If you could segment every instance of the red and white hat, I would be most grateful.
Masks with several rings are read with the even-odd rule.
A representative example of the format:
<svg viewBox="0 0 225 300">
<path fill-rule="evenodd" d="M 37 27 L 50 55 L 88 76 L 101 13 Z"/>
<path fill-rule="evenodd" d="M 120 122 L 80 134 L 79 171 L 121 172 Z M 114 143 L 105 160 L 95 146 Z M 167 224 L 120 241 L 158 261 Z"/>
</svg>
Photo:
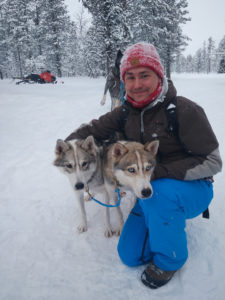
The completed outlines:
<svg viewBox="0 0 225 300">
<path fill-rule="evenodd" d="M 137 67 L 148 67 L 158 74 L 159 77 L 163 79 L 164 77 L 164 70 L 160 60 L 160 58 L 157 51 L 153 45 L 147 43 L 141 42 L 136 44 L 135 44 L 125 50 L 125 51 L 122 58 L 120 67 L 121 77 L 121 78 L 124 83 L 124 78 L 126 71 L 127 71 L 132 68 Z"/>
</svg>

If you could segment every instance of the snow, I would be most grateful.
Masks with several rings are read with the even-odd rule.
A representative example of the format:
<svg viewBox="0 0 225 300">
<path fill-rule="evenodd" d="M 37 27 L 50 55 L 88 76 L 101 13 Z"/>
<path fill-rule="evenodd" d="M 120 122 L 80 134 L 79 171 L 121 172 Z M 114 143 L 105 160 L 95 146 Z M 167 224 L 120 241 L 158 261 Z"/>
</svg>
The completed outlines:
<svg viewBox="0 0 225 300">
<path fill-rule="evenodd" d="M 207 220 L 200 216 L 187 222 L 187 231 L 189 251 L 189 259 L 183 268 L 177 272 L 169 284 L 157 290 L 150 290 L 141 283 L 140 276 L 145 266 L 130 268 L 122 264 L 117 254 L 118 237 L 105 238 L 103 231 L 103 208 L 93 202 L 86 203 L 89 227 L 87 233 L 77 234 L 76 227 L 79 222 L 78 204 L 75 199 L 67 178 L 53 166 L 55 141 L 59 138 L 64 138 L 82 123 L 87 122 L 110 110 L 109 95 L 105 107 L 99 104 L 103 94 L 104 78 L 95 79 L 85 78 L 63 78 L 64 84 L 60 82 L 56 85 L 16 85 L 10 80 L 0 80 L 0 134 L 1 138 L 0 175 L 0 300 L 7 300 L 75 300 L 135 299 L 168 300 L 200 300 L 223 300 L 225 296 L 225 220 L 224 171 L 215 176 L 214 199 L 210 207 L 211 218 Z M 199 103 L 205 110 L 220 143 L 220 149 L 223 161 L 225 157 L 225 144 L 223 136 L 225 131 L 224 113 L 225 109 L 225 75 L 181 75 L 173 74 L 173 80 L 179 93 Z M 129 204 L 125 199 L 121 205 L 126 218 Z M 115 226 L 114 212 L 112 208 L 112 221 Z"/>
</svg>

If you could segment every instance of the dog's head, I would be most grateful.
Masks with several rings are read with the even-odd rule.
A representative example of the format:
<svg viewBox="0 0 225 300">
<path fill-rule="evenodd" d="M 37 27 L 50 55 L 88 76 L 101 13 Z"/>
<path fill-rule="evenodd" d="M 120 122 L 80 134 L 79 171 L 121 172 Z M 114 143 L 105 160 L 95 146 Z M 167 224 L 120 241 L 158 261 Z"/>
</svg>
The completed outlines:
<svg viewBox="0 0 225 300">
<path fill-rule="evenodd" d="M 150 182 L 151 178 L 156 162 L 155 157 L 157 153 L 159 144 L 158 140 L 153 142 L 149 142 L 144 145 L 134 142 L 129 142 L 124 144 L 119 142 L 113 145 L 112 148 L 113 172 L 114 177 L 118 181 L 120 185 L 130 189 L 135 193 L 138 198 L 150 198 L 153 192 Z"/>
<path fill-rule="evenodd" d="M 66 175 L 67 175 L 73 187 L 77 190 L 82 190 L 87 184 L 91 179 L 96 170 L 97 166 L 97 162 L 99 154 L 98 149 L 92 136 L 88 136 L 85 140 L 74 140 L 67 142 L 58 139 L 55 150 L 56 158 L 53 163 L 57 167 Z"/>
</svg>

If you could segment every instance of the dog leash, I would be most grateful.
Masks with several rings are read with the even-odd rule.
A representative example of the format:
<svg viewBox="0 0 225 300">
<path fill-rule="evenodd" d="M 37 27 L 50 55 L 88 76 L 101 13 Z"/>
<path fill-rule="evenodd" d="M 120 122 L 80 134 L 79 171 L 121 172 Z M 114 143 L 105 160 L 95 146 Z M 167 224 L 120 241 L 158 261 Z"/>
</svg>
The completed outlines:
<svg viewBox="0 0 225 300">
<path fill-rule="evenodd" d="M 116 204 L 115 205 L 107 204 L 104 203 L 94 198 L 89 192 L 89 188 L 87 188 L 86 191 L 88 194 L 90 198 L 90 199 L 103 206 L 111 208 L 116 207 L 118 207 L 119 206 L 121 201 L 120 191 L 117 187 L 115 190 L 116 195 L 117 193 L 118 199 L 118 200 Z"/>
</svg>

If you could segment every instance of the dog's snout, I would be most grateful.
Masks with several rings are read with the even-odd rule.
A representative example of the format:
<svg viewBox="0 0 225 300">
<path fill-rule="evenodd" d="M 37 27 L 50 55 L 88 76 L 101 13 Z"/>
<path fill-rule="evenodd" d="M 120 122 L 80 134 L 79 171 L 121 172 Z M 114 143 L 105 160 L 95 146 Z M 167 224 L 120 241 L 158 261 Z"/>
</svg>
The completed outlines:
<svg viewBox="0 0 225 300">
<path fill-rule="evenodd" d="M 152 192 L 150 188 L 146 188 L 142 190 L 141 193 L 144 198 L 150 197 L 152 193 Z"/>
<path fill-rule="evenodd" d="M 84 188 L 84 184 L 81 182 L 79 182 L 75 184 L 75 189 L 80 190 Z"/>
</svg>

